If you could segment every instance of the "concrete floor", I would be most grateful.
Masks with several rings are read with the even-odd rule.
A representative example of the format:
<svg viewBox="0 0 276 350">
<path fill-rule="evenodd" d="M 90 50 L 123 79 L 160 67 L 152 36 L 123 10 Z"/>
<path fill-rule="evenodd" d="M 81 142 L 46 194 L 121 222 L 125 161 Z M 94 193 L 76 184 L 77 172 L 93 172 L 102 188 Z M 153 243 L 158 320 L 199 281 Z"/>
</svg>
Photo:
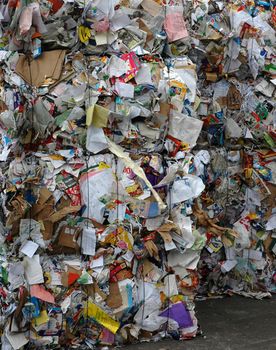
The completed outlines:
<svg viewBox="0 0 276 350">
<path fill-rule="evenodd" d="M 198 336 L 196 339 L 182 342 L 168 340 L 156 343 L 145 343 L 127 346 L 125 349 L 130 350 L 209 350 L 276 350 L 276 295 L 272 299 L 256 300 L 234 296 L 221 299 L 216 299 L 197 302 L 197 314 L 204 336 Z"/>
</svg>

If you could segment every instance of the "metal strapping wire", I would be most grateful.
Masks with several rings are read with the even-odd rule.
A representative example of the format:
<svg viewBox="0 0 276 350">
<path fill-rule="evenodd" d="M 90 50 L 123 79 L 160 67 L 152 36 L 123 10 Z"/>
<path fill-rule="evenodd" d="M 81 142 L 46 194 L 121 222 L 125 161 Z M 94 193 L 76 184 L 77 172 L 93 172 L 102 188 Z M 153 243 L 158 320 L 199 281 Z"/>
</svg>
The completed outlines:
<svg viewBox="0 0 276 350">
<path fill-rule="evenodd" d="M 86 225 L 87 229 L 89 228 L 89 224 L 90 206 L 90 197 L 89 176 L 89 166 L 88 162 L 89 158 L 88 154 L 86 157 L 86 171 L 87 191 L 87 209 L 86 207 L 87 212 Z M 85 64 L 86 62 L 86 67 L 85 67 L 88 80 L 88 95 L 89 107 L 91 103 L 90 78 L 89 65 L 89 63 L 86 57 Z M 85 326 L 85 334 L 87 337 L 88 331 L 88 318 L 89 312 L 88 314 L 89 298 L 88 291 L 86 291 L 86 305 Z M 84 262 L 82 251 L 82 243 L 83 233 L 81 236 L 81 252 L 82 262 Z M 93 296 L 95 299 L 95 284 L 93 280 Z"/>
<path fill-rule="evenodd" d="M 167 338 L 169 328 L 170 304 L 171 304 L 170 297 L 170 278 L 168 278 L 167 282 L 168 288 L 168 292 L 167 296 L 168 300 L 168 308 L 167 317 L 166 328 L 165 333 L 166 331 L 166 336 Z M 171 194 L 171 183 L 169 186 L 169 217 L 171 218 L 172 203 Z M 164 249 L 166 261 L 167 266 L 169 269 L 168 256 L 166 249 Z"/>
<path fill-rule="evenodd" d="M 86 225 L 88 230 L 89 225 L 88 218 L 89 218 L 90 208 L 90 197 L 89 180 L 88 182 L 89 176 L 88 176 L 89 174 L 88 161 L 86 157 L 86 172 L 87 190 L 87 209 L 86 207 L 87 213 Z M 89 299 L 88 292 L 86 292 L 86 314 L 85 327 L 85 331 L 87 337 L 88 327 L 88 307 Z M 83 258 L 82 247 L 83 234 L 82 232 L 81 239 L 81 259 L 83 264 L 85 260 L 85 258 Z M 94 292 L 93 290 L 94 297 L 95 295 L 95 286 L 93 282 Z"/>
<path fill-rule="evenodd" d="M 225 149 L 226 157 L 227 170 L 226 175 L 227 180 L 226 195 L 226 201 L 224 207 L 224 218 L 228 219 L 227 218 L 228 212 L 229 205 L 228 207 L 229 199 L 229 181 L 230 181 L 228 169 L 229 169 L 229 161 L 228 156 L 229 148 L 224 146 L 223 147 L 224 151 Z M 228 76 L 230 69 L 230 63 L 229 64 L 225 75 Z M 231 62 L 233 58 L 233 49 L 230 54 L 230 62 Z M 230 13 L 233 21 L 233 12 L 231 11 Z M 227 103 L 227 110 L 228 108 L 228 101 Z"/>
<path fill-rule="evenodd" d="M 31 100 L 31 133 L 29 146 L 33 145 L 32 144 L 33 138 L 33 134 L 34 114 L 34 102 L 35 101 Z M 31 94 L 33 94 L 33 81 L 31 67 L 31 56 L 30 58 L 31 53 L 28 53 L 27 56 L 28 64 L 30 79 L 30 84 Z M 29 208 L 29 240 L 31 236 L 32 226 L 32 208 Z M 30 347 L 31 329 L 31 322 L 29 322 L 28 336 L 29 340 L 28 344 L 27 345 L 27 349 L 31 348 Z M 28 292 L 29 298 L 31 295 L 31 288 L 29 282 L 28 284 Z M 30 188 L 31 190 L 31 185 Z"/>
<path fill-rule="evenodd" d="M 167 298 L 168 302 L 167 309 L 168 310 L 167 314 L 167 318 L 165 331 L 165 335 L 167 338 L 169 327 L 169 322 L 170 302 L 170 296 L 169 298 L 170 292 L 170 279 L 169 277 L 167 283 L 168 289 Z M 171 101 L 170 97 L 171 77 L 171 59 L 170 59 L 166 62 L 168 62 L 167 66 L 168 72 L 168 82 L 169 84 L 168 89 L 168 94 L 166 89 L 166 92 L 165 90 L 166 95 L 166 99 L 170 105 Z M 168 207 L 169 213 L 169 218 L 171 215 L 171 209 L 172 204 L 171 197 L 171 184 L 168 185 L 169 203 L 169 209 Z M 171 114 L 169 110 L 167 124 L 166 133 L 164 136 L 164 143 L 166 139 L 166 135 L 167 133 L 168 135 L 170 122 Z M 165 256 L 167 268 L 169 267 L 168 262 L 168 256 L 165 247 L 164 248 Z M 165 13 L 165 17 L 166 19 L 167 11 L 167 2 L 164 9 Z M 164 156 L 162 153 L 163 160 L 164 162 Z"/>
</svg>

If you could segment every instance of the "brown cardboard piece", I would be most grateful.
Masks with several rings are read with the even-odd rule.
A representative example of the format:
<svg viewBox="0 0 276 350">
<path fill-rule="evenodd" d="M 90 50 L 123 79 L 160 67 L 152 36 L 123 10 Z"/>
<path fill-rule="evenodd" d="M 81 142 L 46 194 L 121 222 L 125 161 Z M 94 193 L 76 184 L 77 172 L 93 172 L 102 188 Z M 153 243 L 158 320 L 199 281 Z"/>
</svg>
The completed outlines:
<svg viewBox="0 0 276 350">
<path fill-rule="evenodd" d="M 93 284 L 87 285 L 84 286 L 85 291 L 86 289 L 87 294 L 93 298 L 95 298 L 95 297 L 96 292 L 103 300 L 105 300 L 107 299 L 107 295 L 99 288 L 98 284 L 94 281 Z"/>
<path fill-rule="evenodd" d="M 272 261 L 274 260 L 273 257 L 273 255 L 270 250 L 270 246 L 273 240 L 271 234 L 269 234 L 267 238 L 263 241 L 265 252 Z"/>
<path fill-rule="evenodd" d="M 225 96 L 221 97 L 223 96 L 220 97 L 215 101 L 218 102 L 221 107 L 226 107 L 227 105 L 227 96 Z"/>
<path fill-rule="evenodd" d="M 163 232 L 168 233 L 172 231 L 179 233 L 177 234 L 181 234 L 181 232 L 179 226 L 178 226 L 172 222 L 165 222 L 167 223 L 163 223 L 157 230 L 157 232 Z"/>
<path fill-rule="evenodd" d="M 71 207 L 66 207 L 58 211 L 49 217 L 49 222 L 50 220 L 53 224 L 54 223 L 58 221 L 59 221 L 65 217 L 66 215 L 71 214 L 75 212 L 78 212 L 81 208 L 81 206 L 73 206 Z"/>
<path fill-rule="evenodd" d="M 146 42 L 147 42 L 153 39 L 154 38 L 153 34 L 142 19 L 138 19 L 139 29 L 140 29 L 147 33 L 147 35 Z"/>
<path fill-rule="evenodd" d="M 46 188 L 41 188 L 39 193 L 39 197 L 37 203 L 32 206 L 31 213 L 32 218 L 36 220 L 37 221 L 42 221 L 43 226 L 44 226 L 42 230 L 43 239 L 46 240 L 50 240 L 52 237 L 54 224 L 48 220 L 49 217 L 54 214 L 54 198 L 52 197 L 52 193 Z"/>
<path fill-rule="evenodd" d="M 109 294 L 106 300 L 106 304 L 111 308 L 115 309 L 120 307 L 123 303 L 122 298 L 118 284 L 118 283 L 114 282 L 116 283 L 110 283 L 109 290 Z"/>
<path fill-rule="evenodd" d="M 54 224 L 51 222 L 46 220 L 44 221 L 43 222 L 44 230 L 42 230 L 43 239 L 46 240 L 46 241 L 51 239 L 53 235 L 53 230 Z"/>
<path fill-rule="evenodd" d="M 34 205 L 34 207 L 32 209 L 32 217 L 34 217 L 36 221 L 44 220 L 48 220 L 49 217 L 54 214 L 54 211 L 53 204 L 48 203 L 45 205 Z"/>
<path fill-rule="evenodd" d="M 79 249 L 79 245 L 77 244 L 77 240 L 80 233 L 80 229 L 77 227 L 75 227 L 63 226 L 59 235 L 58 240 L 58 244 L 61 246 L 76 249 L 74 250 L 78 250 Z"/>
<path fill-rule="evenodd" d="M 169 116 L 170 111 L 171 107 L 170 104 L 164 103 L 160 103 L 160 114 L 165 116 Z"/>
<path fill-rule="evenodd" d="M 54 50 L 50 51 L 43 52 L 41 56 L 36 59 L 30 58 L 22 54 L 19 57 L 16 67 L 16 73 L 22 77 L 27 83 L 40 87 L 44 83 L 47 78 L 49 78 L 54 81 L 56 81 L 60 78 L 66 50 Z"/>
<path fill-rule="evenodd" d="M 172 222 L 169 222 L 162 224 L 157 230 L 165 242 L 169 243 L 172 242 L 172 238 L 170 234 L 171 230 L 173 232 L 175 232 L 180 235 L 181 235 L 181 231 L 179 227 Z"/>
<path fill-rule="evenodd" d="M 143 275 L 144 277 L 154 269 L 156 267 L 147 259 L 145 259 L 143 265 Z"/>
<path fill-rule="evenodd" d="M 206 72 L 206 80 L 209 81 L 216 82 L 218 78 L 217 74 L 214 72 Z"/>
<path fill-rule="evenodd" d="M 4 112 L 4 111 L 8 110 L 8 108 L 3 100 L 0 100 L 0 113 Z"/>
<path fill-rule="evenodd" d="M 42 205 L 46 203 L 50 198 L 51 196 L 52 198 L 52 193 L 45 187 L 43 188 L 41 188 L 39 194 L 39 198 L 37 202 L 38 205 Z"/>
<path fill-rule="evenodd" d="M 49 191 L 49 196 L 47 195 L 46 197 L 44 189 L 40 189 L 40 196 L 36 204 L 33 205 L 31 211 L 32 218 L 36 219 L 37 220 L 42 220 L 47 219 L 52 215 L 54 214 L 54 198 L 53 198 L 51 193 Z M 43 193 L 42 195 L 41 197 L 41 193 Z"/>
<path fill-rule="evenodd" d="M 267 219 L 271 216 L 272 212 L 272 209 L 275 207 L 276 203 L 276 185 L 269 183 L 266 184 L 268 188 L 271 193 L 271 194 L 266 200 L 268 208 L 268 210 L 266 214 L 266 219 Z"/>
</svg>

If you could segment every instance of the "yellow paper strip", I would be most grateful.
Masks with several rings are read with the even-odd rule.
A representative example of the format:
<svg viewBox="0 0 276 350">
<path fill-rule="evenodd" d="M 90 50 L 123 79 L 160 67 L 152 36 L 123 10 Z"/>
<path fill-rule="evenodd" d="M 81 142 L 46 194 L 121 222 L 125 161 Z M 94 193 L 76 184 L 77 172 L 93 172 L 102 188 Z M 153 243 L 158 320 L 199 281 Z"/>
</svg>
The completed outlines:
<svg viewBox="0 0 276 350">
<path fill-rule="evenodd" d="M 108 139 L 109 148 L 111 152 L 121 159 L 127 167 L 131 168 L 134 173 L 143 180 L 152 193 L 156 200 L 160 209 L 163 210 L 166 208 L 166 205 L 162 200 L 149 181 L 146 176 L 142 168 L 139 166 L 133 161 L 131 159 L 128 155 L 128 154 L 124 152 L 122 148 L 114 143 Z"/>
<path fill-rule="evenodd" d="M 88 313 L 87 313 L 89 317 L 93 317 L 97 322 L 106 328 L 111 332 L 114 334 L 116 333 L 120 326 L 120 323 L 116 321 L 111 317 L 104 311 L 96 305 L 90 302 L 88 304 Z"/>
</svg>

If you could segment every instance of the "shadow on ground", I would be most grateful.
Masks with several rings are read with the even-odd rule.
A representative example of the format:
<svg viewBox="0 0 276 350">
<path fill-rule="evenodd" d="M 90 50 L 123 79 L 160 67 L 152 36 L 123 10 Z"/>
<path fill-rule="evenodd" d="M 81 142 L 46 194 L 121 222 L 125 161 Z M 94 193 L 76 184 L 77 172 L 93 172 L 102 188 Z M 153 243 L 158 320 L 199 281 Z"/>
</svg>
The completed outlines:
<svg viewBox="0 0 276 350">
<path fill-rule="evenodd" d="M 256 300 L 234 296 L 220 299 L 201 301 L 196 303 L 197 316 L 202 329 L 204 333 L 204 337 L 200 336 L 193 340 L 180 342 L 169 340 L 156 343 L 145 343 L 127 346 L 125 349 L 130 350 L 210 350 L 276 350 L 276 295 L 272 299 Z"/>
</svg>

